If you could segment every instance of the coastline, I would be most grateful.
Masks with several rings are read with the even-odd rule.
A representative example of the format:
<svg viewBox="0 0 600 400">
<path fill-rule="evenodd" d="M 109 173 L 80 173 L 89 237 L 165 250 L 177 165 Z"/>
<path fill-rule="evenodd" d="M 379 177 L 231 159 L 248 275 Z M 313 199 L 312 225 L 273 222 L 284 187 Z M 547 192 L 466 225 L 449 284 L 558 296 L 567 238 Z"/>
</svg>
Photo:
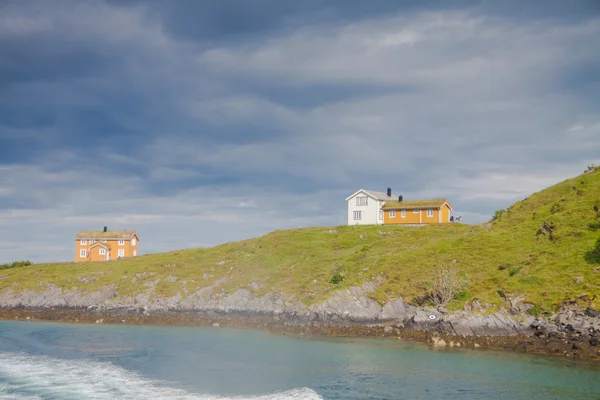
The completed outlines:
<svg viewBox="0 0 600 400">
<path fill-rule="evenodd" d="M 276 334 L 324 337 L 380 337 L 418 343 L 438 347 L 448 347 L 497 350 L 533 354 L 600 361 L 600 346 L 592 345 L 592 341 L 577 335 L 563 335 L 550 332 L 540 334 L 541 330 L 528 334 L 524 333 L 513 335 L 460 335 L 434 330 L 416 329 L 392 322 L 386 323 L 371 323 L 344 321 L 334 323 L 322 321 L 301 321 L 290 318 L 243 312 L 224 313 L 189 311 L 174 311 L 148 312 L 141 310 L 91 310 L 80 308 L 57 307 L 53 308 L 22 308 L 0 308 L 0 320 L 50 322 L 85 324 L 144 325 L 226 327 L 232 328 L 260 330 Z"/>
</svg>

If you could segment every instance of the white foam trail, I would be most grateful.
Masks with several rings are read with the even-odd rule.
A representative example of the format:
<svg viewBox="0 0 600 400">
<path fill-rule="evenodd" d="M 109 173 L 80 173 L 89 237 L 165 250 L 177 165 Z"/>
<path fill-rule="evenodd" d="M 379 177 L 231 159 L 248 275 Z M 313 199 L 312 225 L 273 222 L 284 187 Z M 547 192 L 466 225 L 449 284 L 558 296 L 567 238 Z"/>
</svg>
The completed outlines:
<svg viewBox="0 0 600 400">
<path fill-rule="evenodd" d="M 107 362 L 98 362 L 83 360 L 63 360 L 40 356 L 32 356 L 10 353 L 0 353 L 0 399 L 83 399 L 87 398 L 102 399 L 161 399 L 190 400 L 277 400 L 323 400 L 316 392 L 308 388 L 299 388 L 288 391 L 256 396 L 240 396 L 232 397 L 195 394 L 146 379 L 136 373 L 121 368 Z"/>
</svg>

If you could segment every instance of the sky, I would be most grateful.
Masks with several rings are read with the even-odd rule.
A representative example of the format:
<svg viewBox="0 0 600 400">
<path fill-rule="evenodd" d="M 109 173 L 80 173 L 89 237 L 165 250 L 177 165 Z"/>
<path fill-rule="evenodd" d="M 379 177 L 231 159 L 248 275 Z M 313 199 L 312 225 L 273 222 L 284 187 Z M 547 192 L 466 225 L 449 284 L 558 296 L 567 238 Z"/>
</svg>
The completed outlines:
<svg viewBox="0 0 600 400">
<path fill-rule="evenodd" d="M 327 0 L 281 1 L 277 0 L 83 1 L 2 1 L 0 8 L 0 263 L 28 259 L 34 262 L 74 260 L 74 235 L 82 229 L 133 229 L 139 233 L 141 254 L 208 246 L 254 237 L 279 229 L 347 224 L 346 197 L 361 188 L 402 194 L 406 200 L 446 197 L 464 223 L 484 223 L 496 211 L 548 186 L 583 172 L 588 164 L 600 164 L 600 5 L 598 1 L 471 1 Z"/>
</svg>

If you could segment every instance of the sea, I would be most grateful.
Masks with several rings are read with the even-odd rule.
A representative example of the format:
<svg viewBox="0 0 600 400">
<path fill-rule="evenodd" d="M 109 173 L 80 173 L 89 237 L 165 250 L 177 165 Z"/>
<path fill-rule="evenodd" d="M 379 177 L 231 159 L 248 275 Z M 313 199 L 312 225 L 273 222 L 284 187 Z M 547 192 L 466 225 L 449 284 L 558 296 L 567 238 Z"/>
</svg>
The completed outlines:
<svg viewBox="0 0 600 400">
<path fill-rule="evenodd" d="M 260 331 L 214 327 L 143 326 L 135 325 L 74 324 L 22 321 L 0 321 L 0 399 L 195 399 L 208 400 L 249 399 L 262 400 L 283 399 L 343 399 L 347 400 L 380 399 L 578 399 L 600 399 L 600 362 L 586 361 L 500 351 L 438 348 L 386 338 L 328 338 L 278 335 Z"/>
</svg>

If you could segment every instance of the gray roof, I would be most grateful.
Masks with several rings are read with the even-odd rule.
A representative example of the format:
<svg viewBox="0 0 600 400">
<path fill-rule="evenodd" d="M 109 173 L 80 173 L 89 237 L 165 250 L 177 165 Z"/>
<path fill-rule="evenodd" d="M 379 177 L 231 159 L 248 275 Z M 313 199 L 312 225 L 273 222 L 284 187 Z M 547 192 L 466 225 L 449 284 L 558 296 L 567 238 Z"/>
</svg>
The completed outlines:
<svg viewBox="0 0 600 400">
<path fill-rule="evenodd" d="M 364 190 L 363 188 L 363 191 L 369 194 L 374 197 L 378 200 L 385 201 L 393 200 L 395 198 L 393 197 L 387 196 L 387 194 L 383 192 L 374 191 L 370 190 Z"/>
</svg>

